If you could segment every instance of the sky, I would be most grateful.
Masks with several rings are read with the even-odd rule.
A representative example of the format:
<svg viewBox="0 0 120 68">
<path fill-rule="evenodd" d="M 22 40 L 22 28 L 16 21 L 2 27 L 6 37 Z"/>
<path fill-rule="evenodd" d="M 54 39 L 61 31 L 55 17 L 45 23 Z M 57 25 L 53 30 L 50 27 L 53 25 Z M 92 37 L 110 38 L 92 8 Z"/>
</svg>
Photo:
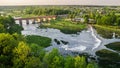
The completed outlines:
<svg viewBox="0 0 120 68">
<path fill-rule="evenodd" d="M 0 0 L 0 6 L 5 5 L 111 5 L 120 6 L 120 0 Z"/>
</svg>

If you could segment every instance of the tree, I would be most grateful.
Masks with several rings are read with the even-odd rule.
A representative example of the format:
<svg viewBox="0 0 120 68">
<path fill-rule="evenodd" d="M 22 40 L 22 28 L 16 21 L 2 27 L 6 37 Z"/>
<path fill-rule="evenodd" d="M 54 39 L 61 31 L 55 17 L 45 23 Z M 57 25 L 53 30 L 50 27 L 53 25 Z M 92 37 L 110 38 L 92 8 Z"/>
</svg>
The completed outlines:
<svg viewBox="0 0 120 68">
<path fill-rule="evenodd" d="M 14 66 L 15 68 L 24 67 L 25 63 L 27 59 L 30 54 L 31 50 L 29 46 L 25 43 L 24 42 L 20 42 L 18 45 L 13 51 L 14 56 L 13 60 Z"/>
<path fill-rule="evenodd" d="M 75 56 L 75 68 L 86 68 L 87 63 L 86 62 L 85 57 L 81 57 L 77 56 L 76 58 Z"/>
<path fill-rule="evenodd" d="M 24 8 L 26 9 L 24 10 L 26 14 L 32 14 L 33 8 L 31 7 L 26 7 L 28 8 Z"/>
<path fill-rule="evenodd" d="M 87 67 L 88 68 L 98 68 L 97 64 L 93 62 L 92 62 L 88 64 Z"/>
<path fill-rule="evenodd" d="M 2 33 L 0 35 L 0 54 L 8 55 L 6 54 L 10 55 L 8 54 L 12 53 L 12 49 L 16 46 L 16 40 L 11 36 L 13 35 Z"/>
<path fill-rule="evenodd" d="M 23 35 L 15 33 L 11 35 L 13 36 L 13 37 L 17 42 L 17 46 L 19 42 L 22 41 L 26 41 L 26 39 Z"/>
<path fill-rule="evenodd" d="M 7 65 L 4 67 L 9 66 L 9 68 L 12 64 L 12 60 L 11 60 L 13 55 L 12 52 L 14 48 L 15 48 L 17 44 L 15 39 L 14 39 L 12 35 L 3 33 L 1 33 L 0 36 L 0 65 Z"/>
<path fill-rule="evenodd" d="M 19 24 L 15 24 L 11 26 L 8 30 L 9 33 L 11 34 L 16 33 L 21 34 L 21 30 L 23 30 L 22 26 L 17 25 Z"/>
<path fill-rule="evenodd" d="M 45 50 L 43 49 L 44 48 L 35 44 L 30 44 L 32 45 L 29 45 L 31 49 L 31 55 L 37 57 L 39 57 L 40 60 L 43 61 L 43 57 L 45 56 Z"/>
<path fill-rule="evenodd" d="M 83 22 L 88 23 L 89 23 L 89 16 L 87 15 L 84 16 L 85 21 Z"/>
<path fill-rule="evenodd" d="M 24 68 L 42 68 L 42 63 L 38 57 L 36 57 L 32 56 L 34 57 L 29 57 L 25 63 L 25 64 Z"/>
<path fill-rule="evenodd" d="M 15 23 L 14 19 L 10 16 L 6 17 L 0 17 L 0 25 L 1 23 L 4 27 L 6 31 L 7 32 L 11 34 L 12 34 L 16 32 L 17 33 L 21 33 L 21 30 L 23 30 L 22 26 L 20 26 L 16 24 Z"/>
<path fill-rule="evenodd" d="M 52 68 L 52 63 L 54 59 L 56 56 L 60 56 L 60 55 L 57 49 L 53 49 L 50 53 L 46 54 L 44 58 L 44 67 L 47 68 Z"/>
<path fill-rule="evenodd" d="M 95 15 L 92 11 L 90 14 L 90 18 L 95 19 Z"/>
<path fill-rule="evenodd" d="M 4 25 L 0 24 L 0 33 L 5 33 L 6 31 L 4 27 Z"/>
<path fill-rule="evenodd" d="M 53 59 L 52 65 L 51 68 L 63 68 L 64 64 L 63 65 L 64 60 L 63 62 L 63 57 L 61 56 L 55 56 Z"/>
<path fill-rule="evenodd" d="M 74 62 L 75 62 L 74 58 L 70 56 L 69 56 L 65 58 L 65 67 L 63 68 L 75 68 Z"/>
<path fill-rule="evenodd" d="M 116 23 L 117 26 L 120 26 L 120 18 L 117 18 Z"/>
<path fill-rule="evenodd" d="M 116 25 L 116 21 L 117 17 L 114 13 L 109 13 L 106 15 L 104 15 L 99 18 L 96 18 L 97 24 L 102 25 L 113 25 L 111 26 Z"/>
</svg>

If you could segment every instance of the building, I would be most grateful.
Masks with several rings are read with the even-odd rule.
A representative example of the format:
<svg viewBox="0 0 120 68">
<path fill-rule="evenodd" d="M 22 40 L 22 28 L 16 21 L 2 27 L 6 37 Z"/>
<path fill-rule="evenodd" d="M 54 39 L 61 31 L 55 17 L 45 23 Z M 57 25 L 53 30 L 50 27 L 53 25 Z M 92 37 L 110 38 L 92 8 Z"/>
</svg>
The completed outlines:
<svg viewBox="0 0 120 68">
<path fill-rule="evenodd" d="M 83 23 L 84 22 L 84 18 L 75 18 L 71 20 L 75 22 L 79 22 Z"/>
</svg>

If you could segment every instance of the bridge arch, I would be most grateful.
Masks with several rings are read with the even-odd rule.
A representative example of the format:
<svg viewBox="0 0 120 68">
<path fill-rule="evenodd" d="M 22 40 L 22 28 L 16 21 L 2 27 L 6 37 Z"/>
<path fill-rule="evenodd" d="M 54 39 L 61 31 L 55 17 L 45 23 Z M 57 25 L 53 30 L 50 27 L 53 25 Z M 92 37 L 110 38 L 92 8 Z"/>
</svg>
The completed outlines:
<svg viewBox="0 0 120 68">
<path fill-rule="evenodd" d="M 15 19 L 15 21 L 19 21 L 19 25 L 20 23 L 21 27 L 24 22 L 22 21 L 25 20 L 27 25 L 29 25 L 29 23 L 30 25 L 29 20 L 32 20 L 33 25 L 37 20 L 37 24 L 38 23 L 49 21 L 53 19 L 54 21 L 56 18 L 56 16 L 38 16 L 40 17 L 35 17 L 25 18 L 21 18 Z"/>
</svg>

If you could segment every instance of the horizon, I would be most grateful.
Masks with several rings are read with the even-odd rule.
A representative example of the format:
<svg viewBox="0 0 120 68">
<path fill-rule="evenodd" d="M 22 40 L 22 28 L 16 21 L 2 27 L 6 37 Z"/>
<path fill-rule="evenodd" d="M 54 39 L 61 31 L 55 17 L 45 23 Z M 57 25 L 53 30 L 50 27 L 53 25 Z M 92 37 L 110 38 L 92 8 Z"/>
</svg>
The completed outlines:
<svg viewBox="0 0 120 68">
<path fill-rule="evenodd" d="M 0 5 L 0 7 L 5 6 L 7 7 L 12 6 L 19 6 L 17 7 L 22 6 L 81 6 L 85 7 L 83 6 L 88 7 L 93 7 L 91 6 L 95 7 L 93 6 L 100 7 L 104 7 L 105 6 L 112 7 L 117 6 L 115 7 L 120 7 L 120 5 Z"/>
<path fill-rule="evenodd" d="M 120 1 L 116 0 L 108 0 L 110 1 L 106 0 L 43 0 L 45 1 L 38 0 L 32 1 L 34 0 L 18 0 L 14 1 L 10 0 L 1 0 L 0 5 L 1 6 L 25 6 L 23 5 L 27 6 L 32 5 L 30 6 L 35 5 L 94 5 L 98 6 L 96 5 L 101 6 L 120 6 Z"/>
</svg>

